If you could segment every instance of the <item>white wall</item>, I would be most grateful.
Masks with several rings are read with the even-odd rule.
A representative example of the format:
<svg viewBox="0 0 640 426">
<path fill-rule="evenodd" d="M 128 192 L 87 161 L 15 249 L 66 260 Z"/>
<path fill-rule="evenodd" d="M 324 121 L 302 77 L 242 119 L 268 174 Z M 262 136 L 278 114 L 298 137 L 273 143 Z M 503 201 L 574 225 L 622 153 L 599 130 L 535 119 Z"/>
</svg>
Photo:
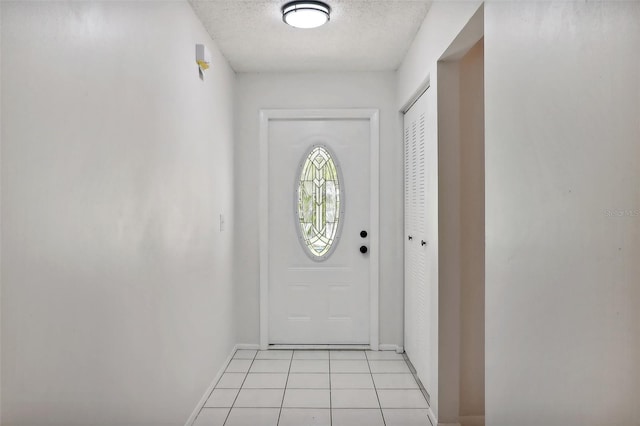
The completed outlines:
<svg viewBox="0 0 640 426">
<path fill-rule="evenodd" d="M 404 107 L 415 97 L 427 81 L 430 85 L 428 93 L 430 101 L 426 120 L 428 132 L 427 149 L 438 153 L 437 158 L 427 158 L 428 182 L 436 187 L 429 193 L 434 194 L 432 201 L 428 200 L 427 225 L 429 243 L 437 247 L 433 259 L 429 259 L 427 286 L 434 302 L 429 318 L 432 340 L 428 363 L 430 371 L 421 378 L 431 397 L 431 408 L 434 417 L 438 420 L 442 408 L 444 421 L 456 422 L 459 411 L 460 276 L 454 256 L 459 256 L 460 249 L 458 208 L 460 203 L 459 148 L 460 133 L 459 116 L 459 74 L 456 66 L 447 69 L 446 81 L 440 81 L 438 61 L 443 58 L 458 59 L 474 44 L 482 30 L 481 2 L 434 2 L 397 73 L 396 105 L 400 108 Z M 440 84 L 453 83 L 455 93 L 440 93 Z M 451 190 L 441 194 L 444 186 L 438 182 L 443 173 L 447 176 L 446 186 Z M 444 240 L 438 235 L 443 226 L 451 233 Z M 448 269 L 442 279 L 439 274 L 444 261 Z M 442 95 L 448 101 L 447 110 L 442 110 Z M 452 281 L 458 283 L 456 288 L 440 284 Z M 440 216 L 446 214 L 447 223 L 442 225 Z M 440 310 L 438 304 L 448 303 L 447 309 Z M 444 250 L 447 257 L 440 260 L 440 253 Z M 450 140 L 446 145 L 441 145 L 441 139 Z M 447 159 L 441 158 L 445 149 Z M 441 127 L 441 123 L 448 123 L 447 127 Z M 456 307 L 449 305 L 452 301 L 456 303 Z M 438 206 L 443 200 L 446 205 Z M 453 139 L 457 145 L 451 145 Z"/>
<path fill-rule="evenodd" d="M 2 278 L 2 425 L 183 425 L 234 345 L 232 271 L 233 89 L 235 76 L 186 2 L 23 2 L 2 2 Z M 194 61 L 195 43 L 208 44 L 214 63 L 201 82 Z M 218 216 L 221 212 L 227 217 L 227 230 L 219 233 Z"/>
<path fill-rule="evenodd" d="M 460 351 L 460 393 L 459 414 L 464 418 L 484 415 L 484 398 L 485 392 L 484 369 L 485 338 L 484 333 L 485 242 L 484 141 L 484 47 L 482 39 L 460 60 L 460 221 Z"/>
<path fill-rule="evenodd" d="M 258 198 L 259 178 L 259 110 L 265 108 L 346 108 L 355 107 L 380 109 L 380 232 L 380 343 L 402 345 L 403 325 L 402 259 L 403 209 L 403 186 L 402 151 L 398 111 L 395 107 L 395 78 L 392 72 L 377 73 L 343 73 L 237 74 L 236 118 L 236 155 L 235 159 L 237 243 L 235 249 L 236 297 L 239 302 L 236 317 L 238 332 L 238 341 L 242 343 L 259 343 L 259 268 L 258 225 L 259 212 L 256 208 Z"/>
<path fill-rule="evenodd" d="M 640 425 L 640 261 L 640 2 L 490 2 L 485 5 L 486 185 L 486 399 L 487 423 L 494 426 L 561 425 Z"/>
<path fill-rule="evenodd" d="M 432 5 L 420 29 L 405 56 L 401 65 L 397 71 L 397 103 L 400 108 L 411 100 L 417 90 L 428 80 L 430 76 L 435 77 L 437 62 L 442 56 L 479 8 L 483 2 L 479 1 L 441 2 L 436 1 Z M 431 78 L 432 86 L 436 83 L 435 78 Z"/>
</svg>

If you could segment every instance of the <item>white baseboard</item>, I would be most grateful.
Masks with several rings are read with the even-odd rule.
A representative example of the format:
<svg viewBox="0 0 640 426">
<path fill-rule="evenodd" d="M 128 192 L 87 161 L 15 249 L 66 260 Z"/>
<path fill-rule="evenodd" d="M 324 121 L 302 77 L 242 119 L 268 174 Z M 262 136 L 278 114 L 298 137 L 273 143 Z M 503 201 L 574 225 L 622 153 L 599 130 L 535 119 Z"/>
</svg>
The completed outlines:
<svg viewBox="0 0 640 426">
<path fill-rule="evenodd" d="M 485 424 L 485 417 L 486 416 L 483 415 L 479 416 L 461 416 L 459 417 L 459 421 L 461 426 L 484 426 Z"/>
<path fill-rule="evenodd" d="M 394 351 L 397 353 L 403 353 L 404 351 L 403 347 L 398 345 L 392 344 L 379 344 L 379 350 L 382 351 Z"/>
<path fill-rule="evenodd" d="M 280 350 L 343 350 L 341 349 L 350 350 L 364 350 L 369 349 L 369 345 L 343 345 L 321 344 L 270 344 L 267 349 Z"/>
<path fill-rule="evenodd" d="M 437 419 L 434 413 L 433 412 L 431 407 L 429 407 L 428 410 L 428 415 L 429 421 L 430 421 L 432 426 L 439 426 L 438 423 Z"/>
<path fill-rule="evenodd" d="M 294 349 L 303 349 L 310 350 L 315 349 L 354 350 L 366 350 L 371 347 L 368 345 L 348 345 L 340 344 L 342 345 L 322 344 L 294 344 L 290 345 L 284 344 L 272 344 L 267 347 L 270 349 L 281 350 L 285 349 L 289 350 Z M 403 353 L 404 351 L 403 347 L 393 344 L 379 344 L 378 350 L 383 351 L 394 351 L 397 353 Z M 239 344 L 236 349 L 260 349 L 260 344 Z"/>
<path fill-rule="evenodd" d="M 448 423 L 438 423 L 438 426 L 485 426 L 485 416 L 458 416 L 458 422 Z"/>
<path fill-rule="evenodd" d="M 241 343 L 242 344 L 237 344 L 235 347 L 236 350 L 258 350 L 260 349 L 260 345 L 259 344 Z"/>
<path fill-rule="evenodd" d="M 270 345 L 271 348 L 276 349 L 367 349 L 369 345 Z M 404 347 L 394 344 L 379 344 L 379 351 L 394 351 L 397 353 L 404 353 Z M 260 350 L 260 344 L 244 343 L 240 343 L 235 346 L 235 350 Z"/>
<path fill-rule="evenodd" d="M 208 399 L 212 392 L 215 386 L 220 379 L 230 361 L 232 360 L 235 353 L 239 348 L 240 345 L 235 345 L 231 352 L 231 353 L 217 373 L 215 377 L 205 392 L 198 404 L 195 408 L 186 422 L 184 426 L 192 426 L 196 419 L 200 411 Z"/>
</svg>

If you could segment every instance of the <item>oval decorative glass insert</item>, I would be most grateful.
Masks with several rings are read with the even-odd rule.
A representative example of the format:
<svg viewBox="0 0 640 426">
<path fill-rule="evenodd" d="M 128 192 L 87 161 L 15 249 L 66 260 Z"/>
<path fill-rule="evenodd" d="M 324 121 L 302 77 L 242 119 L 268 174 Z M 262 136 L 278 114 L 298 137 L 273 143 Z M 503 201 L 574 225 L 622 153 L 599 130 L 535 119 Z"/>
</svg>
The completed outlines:
<svg viewBox="0 0 640 426">
<path fill-rule="evenodd" d="M 303 157 L 297 192 L 297 215 L 299 224 L 298 229 L 301 242 L 312 259 L 319 261 L 326 259 L 331 253 L 337 242 L 343 202 L 341 198 L 341 185 L 337 163 L 325 146 L 316 145 Z"/>
</svg>

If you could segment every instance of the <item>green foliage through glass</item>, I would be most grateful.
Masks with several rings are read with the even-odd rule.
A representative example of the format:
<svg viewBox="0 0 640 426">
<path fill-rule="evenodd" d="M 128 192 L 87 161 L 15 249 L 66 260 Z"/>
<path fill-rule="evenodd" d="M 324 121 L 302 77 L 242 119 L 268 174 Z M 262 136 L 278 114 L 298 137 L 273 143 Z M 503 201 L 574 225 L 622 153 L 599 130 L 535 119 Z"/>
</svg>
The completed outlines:
<svg viewBox="0 0 640 426">
<path fill-rule="evenodd" d="M 323 146 L 315 146 L 308 155 L 302 167 L 298 188 L 298 217 L 302 238 L 311 255 L 320 258 L 326 256 L 334 243 L 337 234 L 340 217 L 340 184 L 336 164 L 328 151 Z"/>
</svg>

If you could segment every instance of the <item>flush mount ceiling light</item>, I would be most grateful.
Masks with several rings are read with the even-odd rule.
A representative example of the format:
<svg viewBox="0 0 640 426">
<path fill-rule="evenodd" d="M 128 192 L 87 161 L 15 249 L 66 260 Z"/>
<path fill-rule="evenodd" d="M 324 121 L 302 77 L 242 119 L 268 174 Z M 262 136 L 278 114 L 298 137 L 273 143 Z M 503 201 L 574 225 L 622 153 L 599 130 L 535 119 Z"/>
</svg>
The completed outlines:
<svg viewBox="0 0 640 426">
<path fill-rule="evenodd" d="M 327 23 L 330 19 L 330 7 L 325 3 L 317 1 L 306 1 L 300 0 L 290 2 L 284 5 L 282 8 L 283 21 L 289 25 L 298 28 L 303 28 L 305 29 L 318 27 Z"/>
</svg>

